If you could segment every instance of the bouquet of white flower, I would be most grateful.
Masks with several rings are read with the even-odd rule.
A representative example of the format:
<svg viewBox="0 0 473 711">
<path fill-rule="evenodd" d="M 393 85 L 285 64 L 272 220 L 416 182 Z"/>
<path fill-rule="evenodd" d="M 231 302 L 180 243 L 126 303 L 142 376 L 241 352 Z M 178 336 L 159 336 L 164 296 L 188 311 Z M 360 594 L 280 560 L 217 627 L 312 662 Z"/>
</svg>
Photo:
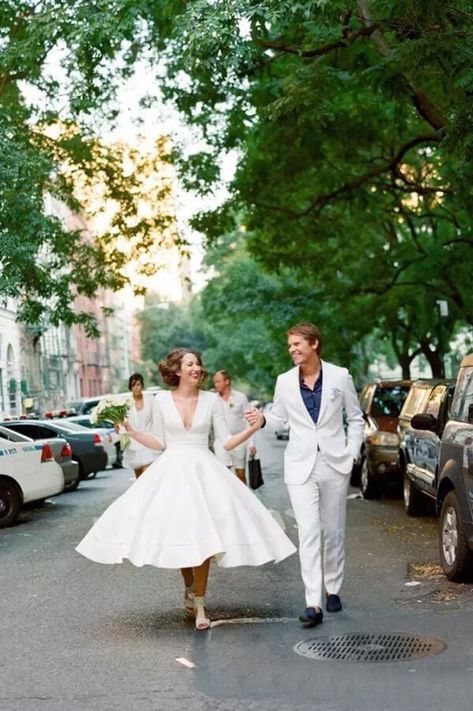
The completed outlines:
<svg viewBox="0 0 473 711">
<path fill-rule="evenodd" d="M 128 434 L 122 428 L 132 403 L 130 396 L 113 396 L 113 395 L 102 399 L 92 411 L 90 417 L 90 421 L 95 424 L 100 424 L 107 420 L 113 422 L 114 425 L 118 425 L 118 430 L 120 434 L 120 446 L 123 451 L 130 445 L 131 440 Z"/>
</svg>

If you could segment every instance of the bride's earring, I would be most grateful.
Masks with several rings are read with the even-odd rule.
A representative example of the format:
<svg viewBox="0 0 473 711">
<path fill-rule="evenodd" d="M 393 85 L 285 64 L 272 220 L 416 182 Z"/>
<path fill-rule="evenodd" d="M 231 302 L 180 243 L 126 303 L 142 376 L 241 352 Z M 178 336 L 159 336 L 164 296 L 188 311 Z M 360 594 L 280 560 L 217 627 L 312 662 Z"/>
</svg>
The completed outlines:
<svg viewBox="0 0 473 711">
<path fill-rule="evenodd" d="M 205 597 L 200 597 L 194 596 L 195 608 L 195 628 L 198 630 L 206 630 L 210 628 L 210 620 L 207 616 L 205 608 Z"/>
</svg>

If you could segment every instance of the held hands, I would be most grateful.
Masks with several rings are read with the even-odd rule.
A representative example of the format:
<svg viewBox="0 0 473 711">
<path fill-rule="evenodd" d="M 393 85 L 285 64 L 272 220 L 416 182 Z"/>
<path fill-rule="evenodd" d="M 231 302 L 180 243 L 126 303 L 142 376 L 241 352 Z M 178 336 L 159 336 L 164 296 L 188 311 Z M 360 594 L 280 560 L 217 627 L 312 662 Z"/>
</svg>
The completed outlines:
<svg viewBox="0 0 473 711">
<path fill-rule="evenodd" d="M 256 408 L 250 408 L 245 411 L 245 418 L 251 427 L 251 428 L 256 430 L 262 427 L 264 419 L 262 412 Z"/>
</svg>

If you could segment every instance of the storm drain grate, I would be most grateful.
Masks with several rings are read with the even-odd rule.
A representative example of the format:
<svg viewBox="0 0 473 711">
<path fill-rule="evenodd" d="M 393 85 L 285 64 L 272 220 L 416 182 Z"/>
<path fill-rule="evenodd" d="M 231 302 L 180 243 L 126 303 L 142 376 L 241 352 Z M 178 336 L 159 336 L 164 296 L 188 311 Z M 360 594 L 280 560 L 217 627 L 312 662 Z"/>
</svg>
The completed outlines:
<svg viewBox="0 0 473 711">
<path fill-rule="evenodd" d="M 356 634 L 352 633 L 319 638 L 307 641 L 300 642 L 294 646 L 294 651 L 298 654 L 307 658 L 317 660 L 331 660 L 347 662 L 380 662 L 403 661 L 438 654 L 444 651 L 447 645 L 443 641 L 433 638 L 425 638 L 404 634 Z"/>
</svg>

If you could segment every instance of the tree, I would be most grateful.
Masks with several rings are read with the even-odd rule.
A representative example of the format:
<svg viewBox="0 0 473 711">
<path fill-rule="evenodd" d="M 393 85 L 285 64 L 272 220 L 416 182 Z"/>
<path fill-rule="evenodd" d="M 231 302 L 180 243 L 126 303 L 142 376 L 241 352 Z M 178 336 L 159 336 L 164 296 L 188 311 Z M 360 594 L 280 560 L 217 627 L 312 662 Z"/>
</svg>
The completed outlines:
<svg viewBox="0 0 473 711">
<path fill-rule="evenodd" d="M 0 9 L 0 146 L 2 153 L 0 176 L 0 294 L 18 299 L 20 318 L 29 323 L 37 323 L 46 317 L 50 322 L 83 323 L 90 333 L 96 331 L 95 321 L 89 313 L 77 313 L 73 304 L 76 295 L 93 296 L 99 288 L 119 289 L 129 280 L 124 269 L 130 253 L 141 254 L 150 249 L 150 234 L 162 229 L 163 212 L 142 217 L 139 213 L 139 176 L 128 172 L 121 151 L 97 139 L 106 117 L 113 118 L 114 110 L 110 103 L 117 81 L 109 81 L 112 70 L 117 79 L 127 73 L 136 55 L 137 21 L 132 20 L 133 2 L 92 3 L 78 1 L 66 5 L 60 0 L 5 0 Z M 79 176 L 82 184 L 100 181 L 104 199 L 116 203 L 116 217 L 109 233 L 98 236 L 71 229 L 62 220 L 48 212 L 45 202 L 58 201 L 77 214 L 83 211 L 84 201 L 79 199 L 76 189 Z M 62 61 L 63 80 L 51 74 L 49 67 Z M 166 160 L 165 152 L 157 147 L 152 160 L 157 163 Z M 118 232 L 123 243 L 115 240 Z"/>
<path fill-rule="evenodd" d="M 188 347 L 200 351 L 205 349 L 207 343 L 205 329 L 202 322 L 199 306 L 197 302 L 189 306 L 170 302 L 164 302 L 151 293 L 146 296 L 144 309 L 138 315 L 140 327 L 143 360 L 153 362 L 156 367 L 170 350 L 177 347 Z"/>
<path fill-rule="evenodd" d="M 431 351 L 436 352 L 436 299 L 447 299 L 452 315 L 448 326 L 452 334 L 464 319 L 471 324 L 471 290 L 464 266 L 471 259 L 471 89 L 473 76 L 468 59 L 471 48 L 471 19 L 467 2 L 448 5 L 408 2 L 255 2 L 251 0 L 225 3 L 193 2 L 181 7 L 174 20 L 175 28 L 168 68 L 168 90 L 189 120 L 202 128 L 209 150 L 183 163 L 189 183 L 200 189 L 213 178 L 221 149 L 237 149 L 241 155 L 228 204 L 194 222 L 213 241 L 229 230 L 233 214 L 243 215 L 250 253 L 272 272 L 288 265 L 307 280 L 315 276 L 339 319 L 336 303 L 355 301 L 360 312 L 370 311 L 374 328 L 380 321 L 389 326 L 406 373 L 409 361 L 420 348 L 440 375 Z M 412 298 L 421 317 L 406 342 L 405 303 Z M 185 71 L 187 82 L 174 80 Z"/>
</svg>

